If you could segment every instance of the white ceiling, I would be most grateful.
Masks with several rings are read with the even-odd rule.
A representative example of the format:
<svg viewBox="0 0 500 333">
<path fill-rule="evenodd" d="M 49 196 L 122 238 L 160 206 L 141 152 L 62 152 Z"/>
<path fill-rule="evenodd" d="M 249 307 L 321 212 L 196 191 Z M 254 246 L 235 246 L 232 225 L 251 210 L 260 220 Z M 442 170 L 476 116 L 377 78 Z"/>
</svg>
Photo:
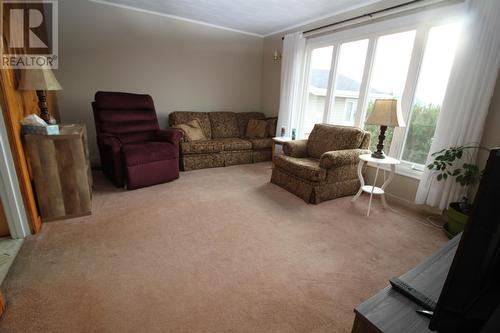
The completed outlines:
<svg viewBox="0 0 500 333">
<path fill-rule="evenodd" d="M 382 0 L 97 0 L 97 2 L 119 5 L 195 21 L 261 36 L 265 36 L 286 30 L 310 21 L 334 15 L 341 12 L 377 2 Z"/>
</svg>

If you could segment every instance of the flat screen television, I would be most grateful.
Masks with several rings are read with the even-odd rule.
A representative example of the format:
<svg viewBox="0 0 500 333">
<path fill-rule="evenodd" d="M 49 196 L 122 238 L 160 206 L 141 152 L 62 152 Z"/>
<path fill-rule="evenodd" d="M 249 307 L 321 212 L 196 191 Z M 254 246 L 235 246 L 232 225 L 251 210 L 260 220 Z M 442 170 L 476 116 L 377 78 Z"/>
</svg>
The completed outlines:
<svg viewBox="0 0 500 333">
<path fill-rule="evenodd" d="M 429 328 L 442 333 L 453 332 L 500 332 L 500 328 L 494 327 L 500 313 L 500 148 L 491 150 L 485 170 L 475 198 L 469 220 L 463 233 L 442 291 L 430 322 Z"/>
</svg>

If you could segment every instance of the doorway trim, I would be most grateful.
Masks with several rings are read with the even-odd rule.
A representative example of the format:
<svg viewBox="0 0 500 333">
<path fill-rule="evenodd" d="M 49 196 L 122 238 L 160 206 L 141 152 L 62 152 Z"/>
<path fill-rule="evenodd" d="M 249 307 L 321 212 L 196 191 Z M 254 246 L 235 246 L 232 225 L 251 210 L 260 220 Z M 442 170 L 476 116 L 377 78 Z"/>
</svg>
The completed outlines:
<svg viewBox="0 0 500 333">
<path fill-rule="evenodd" d="M 0 108 L 0 180 L 0 195 L 10 231 L 11 237 L 15 239 L 24 238 L 31 234 L 31 233 L 23 200 L 20 189 L 14 162 L 12 155 L 6 128 L 1 107 Z"/>
</svg>

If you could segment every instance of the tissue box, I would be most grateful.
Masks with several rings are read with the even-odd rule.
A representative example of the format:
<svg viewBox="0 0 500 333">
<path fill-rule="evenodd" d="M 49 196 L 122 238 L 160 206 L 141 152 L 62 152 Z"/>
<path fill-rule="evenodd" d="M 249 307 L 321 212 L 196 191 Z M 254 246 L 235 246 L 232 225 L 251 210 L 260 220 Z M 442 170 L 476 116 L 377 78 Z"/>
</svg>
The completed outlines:
<svg viewBox="0 0 500 333">
<path fill-rule="evenodd" d="M 38 126 L 34 125 L 22 125 L 22 134 L 27 134 L 48 135 L 55 135 L 59 134 L 59 126 L 57 125 Z"/>
</svg>

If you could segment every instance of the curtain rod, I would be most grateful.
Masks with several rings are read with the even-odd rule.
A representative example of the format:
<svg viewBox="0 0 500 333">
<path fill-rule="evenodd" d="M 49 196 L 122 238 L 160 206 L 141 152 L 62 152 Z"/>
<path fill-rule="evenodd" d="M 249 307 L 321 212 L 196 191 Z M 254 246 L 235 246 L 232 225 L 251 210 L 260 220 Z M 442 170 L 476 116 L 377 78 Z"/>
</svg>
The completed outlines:
<svg viewBox="0 0 500 333">
<path fill-rule="evenodd" d="M 444 2 L 448 2 L 451 0 L 414 0 L 409 2 L 374 11 L 369 13 L 360 15 L 332 23 L 328 24 L 315 28 L 307 30 L 303 32 L 304 35 L 309 34 L 314 34 L 321 30 L 325 30 L 325 29 L 351 22 L 363 19 L 373 19 L 375 15 L 386 13 L 385 17 L 391 14 L 386 12 L 396 11 L 397 13 L 402 12 L 396 10 L 401 9 L 408 8 L 408 10 L 425 7 L 427 5 L 433 5 L 438 4 Z M 463 0 L 456 0 L 453 2 L 463 2 Z M 422 5 L 415 7 L 416 4 L 422 4 Z M 282 36 L 282 41 L 284 38 Z"/>
</svg>

